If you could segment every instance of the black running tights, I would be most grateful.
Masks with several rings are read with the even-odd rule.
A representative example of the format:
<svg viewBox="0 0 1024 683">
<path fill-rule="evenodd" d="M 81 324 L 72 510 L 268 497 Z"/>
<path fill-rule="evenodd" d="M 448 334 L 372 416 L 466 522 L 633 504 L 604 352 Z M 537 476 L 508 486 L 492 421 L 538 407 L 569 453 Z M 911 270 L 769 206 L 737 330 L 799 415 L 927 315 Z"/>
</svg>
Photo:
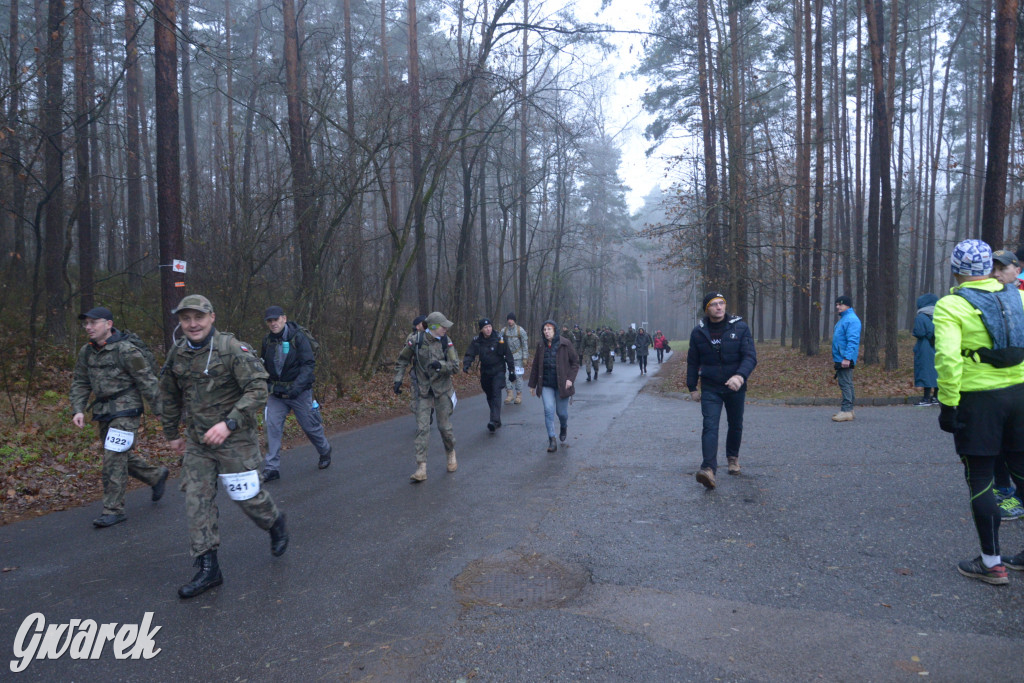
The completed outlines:
<svg viewBox="0 0 1024 683">
<path fill-rule="evenodd" d="M 999 510 L 993 489 L 994 483 L 994 467 L 997 457 L 989 456 L 967 456 L 960 456 L 964 467 L 965 478 L 970 491 L 972 512 L 981 547 L 982 553 L 988 555 L 1000 555 L 998 532 L 1000 520 Z M 1006 464 L 1019 490 L 1024 491 L 1024 463 L 1024 451 L 1006 455 Z"/>
</svg>

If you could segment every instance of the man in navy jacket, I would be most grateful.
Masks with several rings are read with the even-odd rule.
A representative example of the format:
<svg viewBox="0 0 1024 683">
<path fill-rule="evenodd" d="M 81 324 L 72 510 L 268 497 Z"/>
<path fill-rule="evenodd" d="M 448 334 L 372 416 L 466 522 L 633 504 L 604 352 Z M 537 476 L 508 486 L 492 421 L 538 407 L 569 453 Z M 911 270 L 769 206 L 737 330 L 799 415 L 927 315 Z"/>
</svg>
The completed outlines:
<svg viewBox="0 0 1024 683">
<path fill-rule="evenodd" d="M 703 418 L 702 445 L 703 462 L 696 476 L 697 481 L 709 489 L 716 488 L 716 480 L 719 424 L 723 405 L 726 411 L 728 424 L 726 451 L 729 474 L 736 475 L 740 473 L 738 457 L 742 434 L 742 427 L 747 379 L 757 365 L 756 351 L 749 328 L 739 316 L 727 316 L 725 295 L 719 292 L 707 293 L 703 300 L 705 316 L 691 332 L 687 361 L 687 385 L 693 401 L 700 400 Z M 699 377 L 702 391 L 696 391 Z"/>
</svg>

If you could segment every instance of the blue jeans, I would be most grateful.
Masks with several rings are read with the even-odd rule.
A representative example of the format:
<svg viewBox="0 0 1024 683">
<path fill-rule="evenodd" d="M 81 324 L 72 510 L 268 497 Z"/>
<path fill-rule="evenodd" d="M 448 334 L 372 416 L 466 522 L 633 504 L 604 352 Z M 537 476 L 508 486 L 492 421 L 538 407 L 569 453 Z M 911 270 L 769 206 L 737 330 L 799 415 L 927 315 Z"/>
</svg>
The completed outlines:
<svg viewBox="0 0 1024 683">
<path fill-rule="evenodd" d="M 558 390 L 546 386 L 542 388 L 542 398 L 544 409 L 546 427 L 549 438 L 553 438 L 556 436 L 555 425 L 555 415 L 557 414 L 560 426 L 567 426 L 569 398 L 560 398 Z"/>
<path fill-rule="evenodd" d="M 717 472 L 717 460 L 719 433 L 719 426 L 723 404 L 726 411 L 728 426 L 726 442 L 726 457 L 738 457 L 743 428 L 743 419 L 746 385 L 738 393 L 727 389 L 707 389 L 702 386 L 701 397 L 701 409 L 703 417 L 702 444 L 703 459 L 701 468 L 710 468 L 713 472 Z"/>
</svg>

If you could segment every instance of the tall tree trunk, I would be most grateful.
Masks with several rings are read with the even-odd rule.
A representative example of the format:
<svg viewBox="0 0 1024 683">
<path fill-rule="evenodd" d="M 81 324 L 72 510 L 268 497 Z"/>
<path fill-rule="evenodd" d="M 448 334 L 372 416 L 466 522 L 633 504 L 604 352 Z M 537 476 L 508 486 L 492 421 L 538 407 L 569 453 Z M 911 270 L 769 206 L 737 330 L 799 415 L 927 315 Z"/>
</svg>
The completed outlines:
<svg viewBox="0 0 1024 683">
<path fill-rule="evenodd" d="M 995 52 L 994 57 L 990 125 L 988 135 L 988 155 L 984 188 L 982 222 L 982 238 L 995 249 L 1002 248 L 1004 240 L 1004 228 L 1007 162 L 1011 122 L 1014 67 L 1015 33 L 1017 20 L 1018 0 L 996 0 Z"/>
<path fill-rule="evenodd" d="M 160 249 L 160 264 L 169 264 L 175 259 L 186 259 L 182 236 L 179 144 L 179 131 L 175 10 L 174 0 L 154 0 L 155 96 L 155 100 L 161 105 L 156 107 L 156 144 Z M 176 322 L 170 314 L 183 291 L 173 285 L 181 276 L 174 273 L 171 268 L 160 268 L 161 292 L 161 307 L 163 314 L 165 348 L 169 349 Z"/>
<path fill-rule="evenodd" d="M 88 76 L 89 12 L 87 0 L 75 0 L 74 18 L 76 115 L 75 120 L 76 142 L 76 194 L 77 206 L 75 212 L 77 218 L 80 303 L 81 311 L 85 312 L 94 307 L 94 265 L 91 191 L 92 183 L 90 172 L 89 140 L 89 120 L 92 108 L 92 84 Z"/>
<path fill-rule="evenodd" d="M 417 16 L 417 0 L 408 0 L 407 6 L 408 20 L 408 71 L 410 102 L 410 137 L 412 184 L 412 212 L 414 220 L 417 287 L 417 300 L 420 311 L 428 311 L 430 307 L 429 288 L 426 255 L 425 211 L 423 195 L 423 175 L 421 145 L 421 134 L 419 64 Z"/>
<path fill-rule="evenodd" d="M 748 316 L 748 301 L 747 284 L 749 279 L 747 250 L 746 197 L 747 172 L 746 161 L 746 149 L 743 112 L 744 102 L 741 75 L 741 35 L 739 21 L 739 0 L 730 0 L 728 16 L 730 41 L 730 76 L 731 102 L 728 127 L 729 147 L 730 232 L 728 262 L 729 276 L 728 288 L 733 295 L 732 309 L 739 315 Z"/>
<path fill-rule="evenodd" d="M 528 184 L 529 156 L 527 127 L 528 121 L 528 32 L 525 27 L 529 22 L 529 0 L 523 0 L 523 11 L 522 66 L 520 84 L 520 105 L 519 112 L 520 140 L 519 150 L 520 154 L 519 167 L 519 207 L 520 211 L 519 226 L 518 300 L 517 307 L 520 316 L 526 316 L 526 325 L 532 325 L 533 317 L 532 311 L 527 308 L 528 296 L 528 274 L 529 256 L 527 246 L 527 222 L 530 196 Z"/>
<path fill-rule="evenodd" d="M 719 193 L 717 159 L 715 147 L 715 124 L 709 85 L 709 75 L 711 70 L 709 64 L 710 55 L 707 46 L 709 39 L 707 0 L 697 0 L 697 37 L 698 81 L 704 161 L 704 233 L 707 250 L 703 276 L 705 289 L 720 288 L 725 282 L 725 275 L 723 271 L 725 259 L 721 251 L 719 216 Z"/>
<path fill-rule="evenodd" d="M 362 180 L 359 176 L 356 163 L 358 147 L 356 140 L 354 64 L 355 59 L 353 46 L 351 12 L 351 0 L 343 0 L 344 26 L 344 48 L 345 52 L 344 73 L 346 97 L 346 126 L 348 138 L 347 171 L 348 185 L 353 196 L 353 219 L 347 238 L 348 246 L 348 280 L 351 284 L 349 295 L 351 302 L 349 321 L 350 336 L 355 347 L 362 344 L 366 327 L 363 321 L 363 264 L 364 256 L 362 226 L 363 216 Z"/>
<path fill-rule="evenodd" d="M 43 106 L 44 161 L 45 205 L 45 226 L 44 259 L 46 299 L 46 331 L 57 344 L 66 343 L 68 334 L 65 311 L 65 265 L 64 261 L 66 218 L 64 209 L 63 142 L 63 107 L 64 61 L 63 51 L 65 8 L 64 0 L 49 0 L 48 4 L 45 82 L 45 100 Z"/>
<path fill-rule="evenodd" d="M 190 0 L 181 0 L 181 24 L 180 28 L 186 39 L 182 40 L 181 61 L 181 84 L 182 130 L 185 140 L 188 197 L 186 204 L 186 222 L 190 228 L 198 219 L 199 202 L 198 191 L 199 178 L 192 92 L 191 69 L 191 46 L 188 39 L 191 35 Z M 256 12 L 255 17 L 261 17 L 260 13 Z M 258 27 L 260 23 L 258 18 L 255 23 Z"/>
<path fill-rule="evenodd" d="M 135 14 L 135 0 L 124 0 L 125 23 L 125 48 L 126 52 L 125 75 L 125 89 L 126 163 L 127 170 L 126 187 L 127 212 L 126 219 L 127 241 L 127 262 L 131 285 L 137 292 L 141 285 L 143 204 L 140 151 L 139 122 L 140 107 L 138 90 L 139 78 L 137 34 L 138 30 Z"/>
<path fill-rule="evenodd" d="M 825 126 L 823 108 L 823 48 L 822 44 L 823 24 L 823 0 L 814 0 L 815 20 L 814 55 L 814 78 L 815 136 L 814 143 L 816 152 L 815 167 L 813 217 L 813 230 L 810 305 L 809 309 L 810 321 L 808 326 L 809 336 L 809 343 L 805 350 L 808 355 L 814 355 L 818 353 L 821 325 L 821 310 L 828 304 L 821 300 L 822 257 L 824 233 L 823 226 L 824 179 L 826 173 L 824 152 L 825 144 Z"/>
</svg>

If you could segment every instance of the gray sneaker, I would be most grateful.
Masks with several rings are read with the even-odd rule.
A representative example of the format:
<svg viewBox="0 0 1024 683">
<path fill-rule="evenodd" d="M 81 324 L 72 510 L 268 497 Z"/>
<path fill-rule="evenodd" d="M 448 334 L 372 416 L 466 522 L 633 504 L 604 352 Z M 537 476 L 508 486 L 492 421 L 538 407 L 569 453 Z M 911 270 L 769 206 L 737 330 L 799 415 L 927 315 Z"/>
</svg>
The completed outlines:
<svg viewBox="0 0 1024 683">
<path fill-rule="evenodd" d="M 1015 520 L 1024 517 L 1024 505 L 1023 507 L 1019 498 L 1012 496 L 1004 499 L 998 503 L 1000 511 L 1000 516 L 1002 520 Z"/>
</svg>

